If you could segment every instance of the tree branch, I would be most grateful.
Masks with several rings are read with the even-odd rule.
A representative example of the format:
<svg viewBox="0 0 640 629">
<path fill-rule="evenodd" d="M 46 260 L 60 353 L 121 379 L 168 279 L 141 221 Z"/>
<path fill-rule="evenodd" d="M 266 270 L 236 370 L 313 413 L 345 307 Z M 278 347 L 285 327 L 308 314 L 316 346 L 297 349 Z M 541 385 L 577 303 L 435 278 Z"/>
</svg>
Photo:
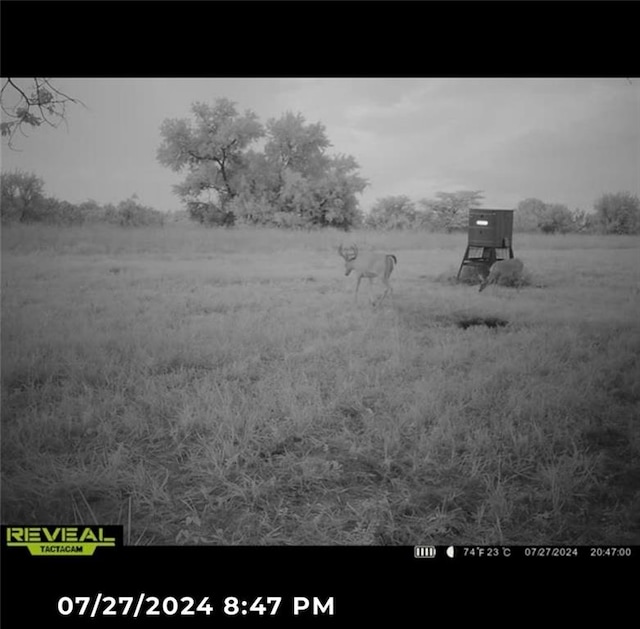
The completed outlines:
<svg viewBox="0 0 640 629">
<path fill-rule="evenodd" d="M 85 104 L 79 99 L 69 96 L 54 86 L 48 78 L 36 77 L 31 79 L 33 90 L 31 95 L 12 78 L 7 78 L 0 90 L 0 107 L 2 112 L 8 120 L 0 123 L 0 130 L 3 137 L 8 137 L 8 145 L 13 150 L 17 150 L 12 144 L 18 129 L 24 137 L 28 137 L 24 130 L 25 126 L 37 127 L 44 123 L 53 128 L 58 128 L 63 121 L 68 128 L 66 107 L 69 102 L 86 108 Z M 17 96 L 17 102 L 10 104 L 6 101 L 12 92 Z"/>
</svg>

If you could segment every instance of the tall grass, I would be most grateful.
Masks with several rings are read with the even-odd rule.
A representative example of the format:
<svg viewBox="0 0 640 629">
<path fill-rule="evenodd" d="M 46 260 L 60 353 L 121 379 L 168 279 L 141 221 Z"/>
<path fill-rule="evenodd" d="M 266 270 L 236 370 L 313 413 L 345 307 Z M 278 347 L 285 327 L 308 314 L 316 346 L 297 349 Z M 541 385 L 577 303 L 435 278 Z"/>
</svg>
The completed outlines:
<svg viewBox="0 0 640 629">
<path fill-rule="evenodd" d="M 244 227 L 229 229 L 211 229 L 188 223 L 160 227 L 126 228 L 104 224 L 69 227 L 60 227 L 45 225 L 5 225 L 2 230 L 2 250 L 6 253 L 26 254 L 47 252 L 80 255 L 151 255 L 164 254 L 190 258 L 214 253 L 275 252 L 289 250 L 309 250 L 328 253 L 340 244 L 354 242 L 365 247 L 394 250 L 454 250 L 461 258 L 468 238 L 465 233 L 440 234 L 421 231 L 385 231 L 355 230 L 347 233 L 333 229 L 310 231 Z M 523 251 L 614 249 L 638 249 L 638 236 L 606 236 L 573 234 L 549 235 L 527 233 L 514 235 L 516 254 Z"/>
<path fill-rule="evenodd" d="M 640 435 L 637 419 L 640 408 L 640 299 L 632 289 L 639 276 L 637 237 L 518 236 L 514 245 L 537 282 L 519 292 L 495 286 L 480 294 L 472 287 L 437 280 L 456 274 L 466 242 L 461 234 L 302 232 L 245 229 L 211 230 L 190 226 L 139 229 L 15 226 L 2 232 L 2 519 L 6 522 L 92 522 L 125 524 L 133 543 L 312 544 L 515 543 L 638 543 Z M 393 300 L 375 311 L 368 305 L 366 284 L 359 305 L 353 304 L 353 285 L 334 249 L 342 241 L 398 253 Z M 509 323 L 502 328 L 457 326 L 464 319 L 498 317 Z"/>
</svg>

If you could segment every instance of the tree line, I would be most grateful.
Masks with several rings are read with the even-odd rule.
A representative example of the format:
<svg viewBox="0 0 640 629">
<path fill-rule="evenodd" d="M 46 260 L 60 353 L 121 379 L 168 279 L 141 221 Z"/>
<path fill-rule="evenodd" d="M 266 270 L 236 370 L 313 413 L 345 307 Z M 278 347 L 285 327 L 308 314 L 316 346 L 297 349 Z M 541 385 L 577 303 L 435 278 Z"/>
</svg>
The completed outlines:
<svg viewBox="0 0 640 629">
<path fill-rule="evenodd" d="M 160 163 L 187 176 L 174 190 L 186 206 L 192 218 L 202 223 L 231 225 L 237 222 L 284 227 L 369 227 L 379 229 L 428 229 L 434 231 L 450 231 L 467 228 L 468 209 L 482 205 L 483 191 L 475 190 L 437 193 L 434 199 L 422 199 L 416 202 L 403 195 L 379 198 L 366 216 L 360 209 L 357 198 L 369 183 L 360 175 L 357 160 L 351 155 L 328 155 L 327 150 L 331 145 L 322 123 L 308 124 L 302 115 L 289 112 L 262 125 L 255 113 L 250 110 L 240 113 L 232 101 L 221 98 L 213 106 L 196 102 L 191 107 L 192 119 L 166 119 L 161 128 L 162 142 L 157 154 Z M 596 203 L 593 214 L 578 210 L 571 211 L 565 205 L 528 198 L 519 204 L 514 219 L 516 230 L 555 233 L 583 231 L 602 231 L 606 233 L 637 233 L 640 229 L 640 206 L 637 196 L 626 193 L 604 194 Z"/>
<path fill-rule="evenodd" d="M 49 196 L 44 193 L 44 180 L 35 174 L 17 170 L 12 172 L 4 172 L 0 174 L 0 212 L 3 223 L 44 223 L 62 225 L 75 225 L 89 223 L 105 223 L 129 227 L 152 225 L 163 225 L 166 219 L 166 214 L 140 203 L 135 194 L 131 197 L 116 204 L 100 204 L 92 199 L 76 204 Z"/>
<path fill-rule="evenodd" d="M 105 223 L 129 227 L 164 225 L 171 216 L 141 203 L 135 194 L 116 204 L 101 204 L 91 199 L 77 204 L 47 196 L 44 192 L 44 181 L 33 173 L 15 171 L 0 173 L 0 213 L 3 223 L 30 223 L 37 222 L 62 225 Z M 581 210 L 570 211 L 566 205 L 545 202 L 534 198 L 525 199 L 517 205 L 514 215 L 514 231 L 520 232 L 565 233 L 574 232 L 616 234 L 640 234 L 640 201 L 637 196 L 626 192 L 602 194 L 596 201 L 592 213 Z M 378 199 L 367 214 L 358 211 L 349 227 L 384 230 L 420 229 L 435 232 L 449 232 L 466 229 L 468 224 L 468 209 L 482 205 L 483 194 L 479 191 L 438 192 L 433 199 L 421 199 L 415 202 L 405 195 L 390 196 Z M 189 200 L 186 217 L 207 225 L 225 224 L 224 213 L 215 205 Z M 306 226 L 303 222 L 281 220 L 261 210 L 265 216 L 260 223 L 287 227 Z"/>
<path fill-rule="evenodd" d="M 625 192 L 603 194 L 595 202 L 591 213 L 581 209 L 570 210 L 565 204 L 548 203 L 536 198 L 525 199 L 516 206 L 514 214 L 514 231 L 519 232 L 566 233 L 574 232 L 616 234 L 640 234 L 640 201 L 637 195 Z M 380 229 L 427 229 L 431 231 L 452 231 L 468 228 L 468 210 L 482 205 L 482 191 L 460 191 L 451 193 L 437 192 L 435 199 L 422 199 L 415 202 L 405 195 L 391 196 L 377 200 L 364 222 L 365 226 Z"/>
<path fill-rule="evenodd" d="M 467 228 L 469 208 L 482 206 L 483 190 L 468 190 L 436 193 L 434 198 L 415 201 L 404 195 L 379 198 L 366 215 L 360 207 L 358 197 L 368 185 L 354 156 L 327 152 L 332 145 L 322 123 L 308 123 L 300 113 L 288 112 L 263 124 L 252 110 L 240 112 L 234 102 L 221 97 L 212 105 L 197 102 L 191 105 L 191 118 L 166 118 L 160 129 L 161 143 L 157 150 L 158 162 L 185 177 L 173 188 L 190 219 L 207 226 L 228 226 L 243 224 L 293 228 L 323 228 L 423 229 L 448 232 Z M 46 222 L 64 224 L 104 222 L 128 226 L 163 224 L 167 215 L 143 204 L 134 196 L 117 204 L 100 205 L 94 201 L 75 204 L 45 196 L 43 180 L 31 173 L 16 171 L 2 174 L 2 222 Z M 583 210 L 570 211 L 566 205 L 530 198 L 518 203 L 514 217 L 515 231 L 568 232 L 640 233 L 640 204 L 637 195 L 621 192 L 601 195 L 590 214 Z M 35 125 L 31 118 L 34 106 L 43 116 L 47 105 L 58 104 L 46 83 L 29 99 L 22 93 L 22 107 L 2 133 L 11 137 L 24 124 Z"/>
</svg>

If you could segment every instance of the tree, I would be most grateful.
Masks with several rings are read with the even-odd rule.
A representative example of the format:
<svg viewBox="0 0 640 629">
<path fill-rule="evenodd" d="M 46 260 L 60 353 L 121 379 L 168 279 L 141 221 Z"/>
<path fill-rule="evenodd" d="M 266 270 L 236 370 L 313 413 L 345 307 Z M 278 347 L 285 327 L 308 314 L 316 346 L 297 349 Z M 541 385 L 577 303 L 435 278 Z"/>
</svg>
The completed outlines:
<svg viewBox="0 0 640 629">
<path fill-rule="evenodd" d="M 417 214 L 414 203 L 405 195 L 391 196 L 377 199 L 369 214 L 366 219 L 366 224 L 371 227 L 379 229 L 399 229 L 410 228 L 414 226 Z"/>
<path fill-rule="evenodd" d="M 436 229 L 443 229 L 450 232 L 456 229 L 462 229 L 467 225 L 469 208 L 480 206 L 484 195 L 482 191 L 473 191 L 463 190 L 455 192 L 437 192 L 435 200 L 424 199 L 420 201 L 426 212 L 430 217 L 430 221 Z"/>
<path fill-rule="evenodd" d="M 363 217 L 356 195 L 362 193 L 369 183 L 358 172 L 360 167 L 354 157 L 349 155 L 339 155 L 330 157 L 323 173 L 316 181 L 313 187 L 316 205 L 310 215 L 311 224 L 322 226 L 331 226 L 346 230 L 361 224 Z"/>
<path fill-rule="evenodd" d="M 117 213 L 118 223 L 124 227 L 135 227 L 153 225 L 164 225 L 164 214 L 148 206 L 145 206 L 140 203 L 136 194 L 133 194 L 130 198 L 120 202 L 117 208 Z"/>
<path fill-rule="evenodd" d="M 570 231 L 577 232 L 585 232 L 589 230 L 594 215 L 589 215 L 586 211 L 579 208 L 575 208 L 571 213 L 571 222 Z"/>
<path fill-rule="evenodd" d="M 214 107 L 199 103 L 192 106 L 195 121 L 168 119 L 161 126 L 163 142 L 158 151 L 158 161 L 176 171 L 187 170 L 186 178 L 174 188 L 187 207 L 192 218 L 204 224 L 232 224 L 237 219 L 248 223 L 284 226 L 333 226 L 346 229 L 360 222 L 362 218 L 356 197 L 368 184 L 359 174 L 359 166 L 352 156 L 326 154 L 331 144 L 321 123 L 307 124 L 302 115 L 288 112 L 278 119 L 271 118 L 264 129 L 253 112 L 248 111 L 240 117 L 233 102 L 219 98 Z M 263 151 L 254 150 L 250 144 L 266 135 Z"/>
<path fill-rule="evenodd" d="M 264 135 L 264 130 L 255 113 L 248 109 L 243 115 L 239 114 L 234 103 L 225 98 L 217 99 L 213 107 L 203 103 L 194 103 L 191 109 L 194 119 L 193 123 L 185 119 L 166 119 L 161 126 L 162 143 L 157 152 L 158 161 L 176 172 L 187 171 L 184 181 L 173 188 L 190 209 L 204 201 L 226 213 L 226 205 L 238 194 L 241 182 L 241 175 L 246 165 L 246 151 L 251 144 Z"/>
<path fill-rule="evenodd" d="M 346 155 L 329 155 L 325 152 L 331 145 L 322 123 L 307 124 L 303 115 L 288 112 L 278 119 L 270 119 L 267 124 L 267 142 L 265 146 L 262 179 L 267 185 L 266 195 L 280 223 L 320 226 L 331 226 L 347 229 L 362 220 L 356 195 L 362 193 L 368 182 L 358 174 L 359 166 L 354 157 Z"/>
<path fill-rule="evenodd" d="M 527 198 L 519 203 L 514 214 L 514 229 L 521 232 L 534 231 L 539 231 L 539 223 L 546 211 L 546 204 L 538 198 Z"/>
<path fill-rule="evenodd" d="M 16 170 L 17 171 L 0 174 L 0 197 L 2 217 L 3 222 L 15 221 L 26 222 L 41 220 L 45 199 L 43 193 L 44 183 L 42 179 L 34 174 Z"/>
<path fill-rule="evenodd" d="M 603 194 L 595 203 L 594 207 L 596 215 L 596 219 L 604 233 L 625 234 L 634 234 L 640 232 L 640 201 L 637 195 L 633 195 L 627 192 Z"/>
<path fill-rule="evenodd" d="M 584 220 L 584 216 L 580 214 L 573 214 L 565 204 L 547 203 L 535 198 L 528 198 L 518 204 L 514 218 L 514 228 L 518 231 L 541 231 L 545 233 L 565 233 L 577 230 L 579 222 Z"/>
<path fill-rule="evenodd" d="M 320 123 L 305 124 L 305 118 L 299 113 L 286 112 L 280 119 L 271 118 L 267 123 L 267 130 L 268 140 L 265 146 L 264 153 L 267 159 L 274 167 L 280 178 L 280 184 L 283 185 L 284 173 L 294 171 L 307 178 L 317 178 L 324 172 L 329 158 L 325 153 L 331 144 L 326 136 L 325 126 Z"/>
<path fill-rule="evenodd" d="M 0 132 L 2 136 L 7 138 L 9 147 L 14 148 L 13 141 L 16 133 L 20 131 L 22 135 L 26 137 L 25 128 L 29 127 L 36 128 L 44 124 L 56 128 L 62 123 L 66 123 L 66 109 L 68 104 L 72 104 L 86 106 L 79 99 L 69 96 L 60 90 L 47 78 L 37 78 L 25 79 L 5 78 L 0 91 L 0 107 L 7 120 L 0 123 Z"/>
<path fill-rule="evenodd" d="M 541 231 L 545 233 L 565 233 L 572 231 L 574 223 L 572 214 L 566 205 L 557 204 L 547 204 L 544 213 L 539 217 L 538 226 Z"/>
<path fill-rule="evenodd" d="M 593 233 L 597 228 L 597 216 L 593 213 L 589 213 L 577 207 L 572 213 L 572 231 L 588 233 Z"/>
</svg>

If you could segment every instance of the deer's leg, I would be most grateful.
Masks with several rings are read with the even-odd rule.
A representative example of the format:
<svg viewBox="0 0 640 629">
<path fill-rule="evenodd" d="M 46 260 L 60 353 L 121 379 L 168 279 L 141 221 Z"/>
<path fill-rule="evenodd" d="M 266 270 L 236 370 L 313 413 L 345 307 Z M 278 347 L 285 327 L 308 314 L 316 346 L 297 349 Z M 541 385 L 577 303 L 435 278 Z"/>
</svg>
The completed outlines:
<svg viewBox="0 0 640 629">
<path fill-rule="evenodd" d="M 378 305 L 382 303 L 382 301 L 388 296 L 386 295 L 392 294 L 392 288 L 388 280 L 383 280 L 385 286 L 385 290 L 380 299 L 378 303 Z"/>
<path fill-rule="evenodd" d="M 374 293 L 374 279 L 373 277 L 369 277 L 369 300 L 371 305 L 375 305 L 375 301 L 376 301 Z"/>
</svg>

